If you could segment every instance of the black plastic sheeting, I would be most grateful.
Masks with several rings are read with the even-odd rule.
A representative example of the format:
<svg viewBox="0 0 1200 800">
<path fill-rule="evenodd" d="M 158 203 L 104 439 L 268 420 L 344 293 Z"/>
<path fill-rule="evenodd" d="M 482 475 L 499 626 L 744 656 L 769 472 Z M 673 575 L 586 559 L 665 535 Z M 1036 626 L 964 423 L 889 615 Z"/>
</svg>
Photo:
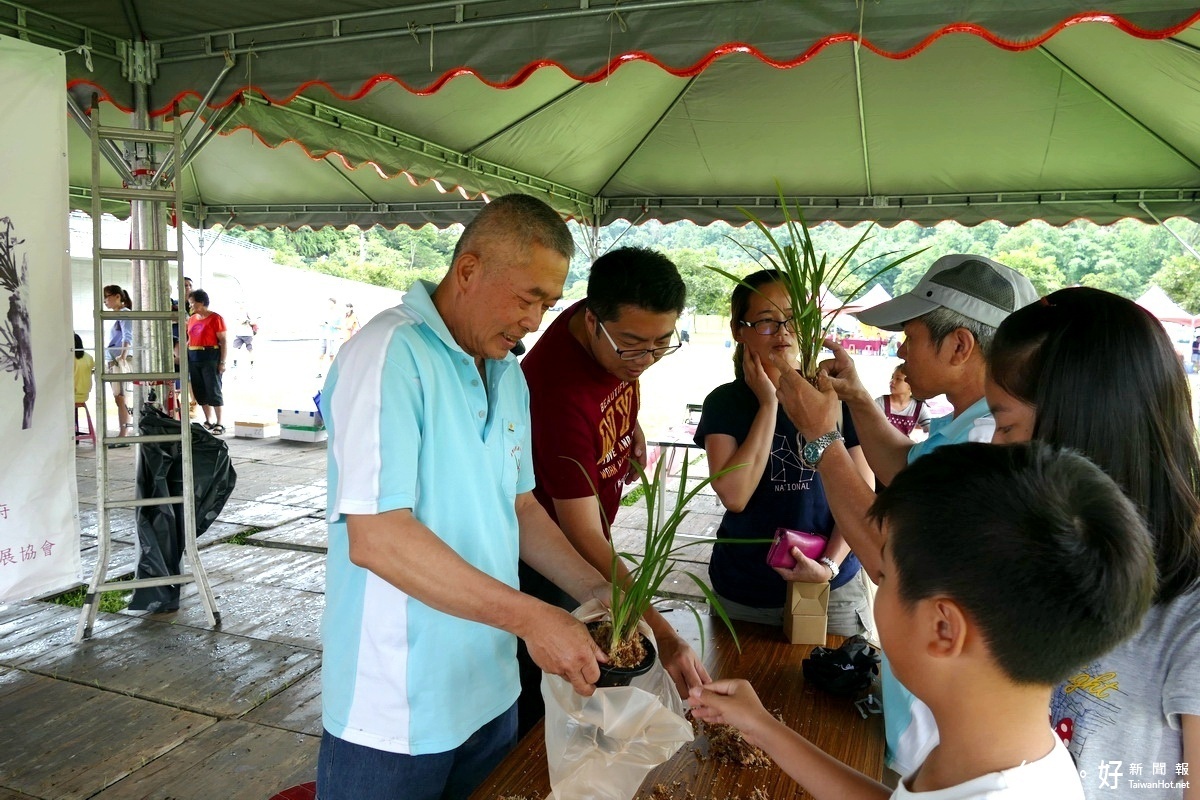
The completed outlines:
<svg viewBox="0 0 1200 800">
<path fill-rule="evenodd" d="M 214 436 L 199 423 L 191 423 L 191 436 L 197 536 L 206 531 L 216 519 L 236 485 L 236 475 L 225 442 Z M 136 578 L 157 577 L 180 574 L 180 564 L 184 551 L 184 508 L 181 504 L 142 507 L 138 509 L 136 524 L 139 546 L 139 554 Z M 180 496 L 183 492 L 182 448 L 178 442 L 140 444 L 137 474 L 137 498 Z M 180 586 L 173 585 L 135 589 L 129 609 L 161 612 L 177 610 L 179 606 Z M 143 435 L 180 434 L 180 422 L 166 415 L 154 406 L 147 405 L 143 408 L 139 428 Z"/>
</svg>

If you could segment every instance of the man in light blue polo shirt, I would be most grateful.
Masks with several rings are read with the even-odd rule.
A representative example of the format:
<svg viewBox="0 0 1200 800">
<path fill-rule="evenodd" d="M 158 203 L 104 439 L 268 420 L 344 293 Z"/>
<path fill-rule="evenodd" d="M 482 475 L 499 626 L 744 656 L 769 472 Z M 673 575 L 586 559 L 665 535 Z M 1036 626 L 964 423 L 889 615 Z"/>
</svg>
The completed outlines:
<svg viewBox="0 0 1200 800">
<path fill-rule="evenodd" d="M 888 330 L 903 331 L 906 337 L 898 352 L 914 396 L 924 400 L 944 393 L 954 410 L 948 415 L 931 421 L 929 438 L 917 444 L 892 426 L 858 376 L 852 360 L 839 345 L 829 342 L 835 358 L 821 364 L 825 374 L 819 380 L 820 392 L 790 370 L 780 384 L 780 401 L 805 440 L 824 444 L 812 450 L 808 461 L 820 471 L 834 518 L 857 557 L 873 578 L 879 574 L 883 532 L 865 516 L 876 495 L 859 477 L 844 446 L 835 437 L 837 399 L 847 402 L 863 451 L 879 482 L 886 486 L 908 463 L 942 445 L 969 441 L 990 442 L 995 425 L 984 398 L 987 352 L 997 327 L 1009 314 L 1039 298 L 1029 280 L 1011 268 L 977 255 L 955 254 L 939 257 L 911 291 L 858 314 L 859 322 Z M 882 674 L 884 711 L 889 766 L 903 776 L 915 771 L 938 740 L 931 713 L 893 678 L 885 656 Z"/>
<path fill-rule="evenodd" d="M 517 682 L 516 639 L 522 637 L 539 668 L 566 678 L 580 694 L 591 694 L 604 656 L 581 624 L 566 612 L 518 591 L 517 564 L 521 557 L 580 601 L 608 595 L 609 583 L 576 553 L 533 496 L 528 388 L 511 350 L 560 297 L 574 244 L 558 213 L 534 198 L 512 194 L 492 201 L 463 231 L 447 274 L 437 286 L 418 281 L 398 306 L 375 317 L 338 353 L 322 392 L 322 412 L 328 431 L 328 544 L 322 675 L 323 735 L 318 766 L 318 795 L 324 800 L 466 798 L 515 743 Z"/>
</svg>

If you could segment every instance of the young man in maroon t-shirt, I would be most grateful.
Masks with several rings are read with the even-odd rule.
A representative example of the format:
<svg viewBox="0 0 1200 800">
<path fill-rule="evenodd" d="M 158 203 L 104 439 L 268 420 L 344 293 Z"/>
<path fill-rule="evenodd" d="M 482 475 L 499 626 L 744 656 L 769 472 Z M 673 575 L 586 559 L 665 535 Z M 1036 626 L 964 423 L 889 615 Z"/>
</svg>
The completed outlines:
<svg viewBox="0 0 1200 800">
<path fill-rule="evenodd" d="M 547 329 L 521 363 L 530 391 L 533 459 L 537 482 L 534 494 L 582 556 L 609 579 L 624 577 L 611 575 L 611 550 L 591 486 L 596 486 L 609 525 L 616 516 L 624 482 L 631 473 L 630 459 L 644 457 L 645 441 L 637 424 L 640 374 L 679 347 L 676 325 L 684 306 L 686 288 L 673 263 L 662 254 L 645 248 L 623 248 L 606 253 L 593 264 L 589 277 L 587 298 L 566 309 Z M 699 658 L 661 615 L 652 610 L 645 619 L 654 631 L 662 661 L 682 694 L 709 678 Z M 522 734 L 543 715 L 537 668 L 521 652 L 522 692 L 518 712 Z M 576 603 L 534 571 L 521 564 L 521 590 L 572 610 Z"/>
</svg>

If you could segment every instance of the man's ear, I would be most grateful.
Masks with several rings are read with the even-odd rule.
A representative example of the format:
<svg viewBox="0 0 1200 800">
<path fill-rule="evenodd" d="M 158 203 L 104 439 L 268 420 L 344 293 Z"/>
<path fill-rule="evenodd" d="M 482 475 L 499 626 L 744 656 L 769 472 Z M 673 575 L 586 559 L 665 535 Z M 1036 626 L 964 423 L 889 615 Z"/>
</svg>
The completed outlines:
<svg viewBox="0 0 1200 800">
<path fill-rule="evenodd" d="M 961 655 L 967 643 L 969 628 L 969 620 L 963 609 L 954 601 L 944 597 L 923 600 L 923 617 L 922 622 L 928 634 L 927 651 L 930 656 L 936 658 L 951 658 Z"/>
<path fill-rule="evenodd" d="M 474 253 L 469 251 L 461 254 L 454 261 L 451 268 L 454 274 L 455 285 L 461 290 L 473 280 L 478 280 L 482 270 L 482 265 L 478 256 Z"/>
<path fill-rule="evenodd" d="M 978 344 L 973 334 L 966 328 L 960 327 L 955 329 L 943 340 L 941 350 L 947 350 L 950 366 L 960 366 L 967 362 L 974 353 L 978 352 Z"/>
</svg>

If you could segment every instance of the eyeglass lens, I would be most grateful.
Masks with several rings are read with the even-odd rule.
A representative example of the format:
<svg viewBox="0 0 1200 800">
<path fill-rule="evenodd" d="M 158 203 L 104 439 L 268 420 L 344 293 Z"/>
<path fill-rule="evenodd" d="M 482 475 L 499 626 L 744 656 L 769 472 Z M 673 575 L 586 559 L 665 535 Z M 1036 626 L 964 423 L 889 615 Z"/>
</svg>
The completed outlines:
<svg viewBox="0 0 1200 800">
<path fill-rule="evenodd" d="M 675 352 L 680 349 L 681 345 L 673 345 L 658 348 L 635 350 L 618 350 L 619 355 L 622 360 L 632 361 L 642 359 L 648 354 L 657 359 Z"/>
<path fill-rule="evenodd" d="M 756 321 L 752 323 L 749 322 L 743 323 L 750 326 L 760 335 L 773 335 L 777 333 L 780 327 L 791 329 L 794 320 L 790 318 L 785 320 L 779 320 L 765 319 Z"/>
</svg>

